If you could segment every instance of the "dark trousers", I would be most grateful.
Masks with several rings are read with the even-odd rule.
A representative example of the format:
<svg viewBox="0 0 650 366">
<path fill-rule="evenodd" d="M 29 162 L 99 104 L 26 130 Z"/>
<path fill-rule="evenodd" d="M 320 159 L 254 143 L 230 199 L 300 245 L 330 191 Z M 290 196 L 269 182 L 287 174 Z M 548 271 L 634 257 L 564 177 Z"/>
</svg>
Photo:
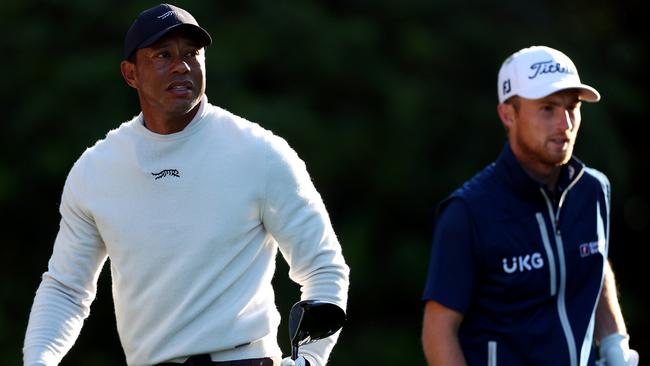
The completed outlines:
<svg viewBox="0 0 650 366">
<path fill-rule="evenodd" d="M 209 355 L 205 354 L 201 355 L 192 356 L 182 364 L 176 363 L 161 363 L 154 366 L 157 366 L 228 366 L 274 366 L 272 359 L 268 358 L 249 359 L 226 361 L 212 361 Z"/>
</svg>

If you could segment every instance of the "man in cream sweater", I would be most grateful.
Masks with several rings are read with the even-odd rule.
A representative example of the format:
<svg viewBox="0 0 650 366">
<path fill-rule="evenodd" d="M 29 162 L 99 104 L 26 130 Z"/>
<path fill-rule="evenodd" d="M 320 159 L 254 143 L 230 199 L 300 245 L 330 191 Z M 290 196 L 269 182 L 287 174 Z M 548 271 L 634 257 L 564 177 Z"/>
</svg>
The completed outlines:
<svg viewBox="0 0 650 366">
<path fill-rule="evenodd" d="M 58 365 L 76 340 L 95 297 L 97 279 L 104 264 L 109 257 L 118 332 L 128 365 L 280 365 L 282 356 L 276 337 L 280 320 L 271 283 L 278 248 L 290 267 L 289 277 L 301 285 L 302 299 L 323 300 L 346 308 L 349 270 L 323 203 L 299 157 L 283 139 L 257 125 L 209 103 L 205 91 L 205 47 L 211 43 L 211 37 L 187 11 L 172 5 L 162 4 L 142 12 L 127 32 L 121 70 L 127 84 L 137 90 L 142 113 L 115 129 L 82 154 L 69 173 L 63 191 L 60 209 L 62 219 L 49 264 L 35 297 L 24 342 L 24 365 Z M 297 364 L 325 365 L 338 334 L 301 347 Z M 286 358 L 281 364 L 293 363 Z"/>
</svg>

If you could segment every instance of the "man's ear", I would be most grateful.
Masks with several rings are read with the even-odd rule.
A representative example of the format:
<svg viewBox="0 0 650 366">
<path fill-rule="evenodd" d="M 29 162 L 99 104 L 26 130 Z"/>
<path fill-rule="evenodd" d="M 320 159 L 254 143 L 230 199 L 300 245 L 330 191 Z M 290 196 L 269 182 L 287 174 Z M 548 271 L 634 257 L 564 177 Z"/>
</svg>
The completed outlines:
<svg viewBox="0 0 650 366">
<path fill-rule="evenodd" d="M 506 130 L 508 130 L 514 125 L 516 111 L 513 105 L 508 103 L 501 103 L 497 105 L 497 112 Z"/>
<path fill-rule="evenodd" d="M 135 70 L 135 63 L 133 63 L 125 60 L 120 63 L 120 67 L 122 75 L 126 83 L 133 88 L 137 89 L 136 83 Z"/>
</svg>

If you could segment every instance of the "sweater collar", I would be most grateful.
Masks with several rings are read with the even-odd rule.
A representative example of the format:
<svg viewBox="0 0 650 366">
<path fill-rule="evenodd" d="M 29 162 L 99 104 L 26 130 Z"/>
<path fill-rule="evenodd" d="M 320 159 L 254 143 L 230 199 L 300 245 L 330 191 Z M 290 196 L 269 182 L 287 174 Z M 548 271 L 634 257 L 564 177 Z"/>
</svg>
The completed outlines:
<svg viewBox="0 0 650 366">
<path fill-rule="evenodd" d="M 196 114 L 187 126 L 182 130 L 175 133 L 164 135 L 155 133 L 151 131 L 144 126 L 144 117 L 142 111 L 135 119 L 135 126 L 137 130 L 146 135 L 161 140 L 174 140 L 188 136 L 200 129 L 201 122 L 209 110 L 208 96 L 204 94 L 201 100 L 199 108 Z"/>
</svg>

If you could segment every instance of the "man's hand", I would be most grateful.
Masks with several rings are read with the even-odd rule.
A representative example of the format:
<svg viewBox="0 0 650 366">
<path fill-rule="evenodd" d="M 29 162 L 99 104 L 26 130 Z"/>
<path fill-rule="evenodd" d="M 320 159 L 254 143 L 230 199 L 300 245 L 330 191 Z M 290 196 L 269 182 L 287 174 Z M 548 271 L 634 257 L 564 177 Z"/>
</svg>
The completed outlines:
<svg viewBox="0 0 650 366">
<path fill-rule="evenodd" d="M 300 356 L 295 360 L 293 360 L 289 357 L 283 359 L 281 363 L 281 366 L 310 366 L 310 364 L 306 359 L 301 356 Z"/>
<path fill-rule="evenodd" d="M 638 352 L 629 348 L 629 337 L 618 333 L 614 333 L 603 338 L 600 342 L 600 348 L 599 346 L 601 361 L 606 366 L 637 366 L 639 361 L 639 356 Z"/>
</svg>

